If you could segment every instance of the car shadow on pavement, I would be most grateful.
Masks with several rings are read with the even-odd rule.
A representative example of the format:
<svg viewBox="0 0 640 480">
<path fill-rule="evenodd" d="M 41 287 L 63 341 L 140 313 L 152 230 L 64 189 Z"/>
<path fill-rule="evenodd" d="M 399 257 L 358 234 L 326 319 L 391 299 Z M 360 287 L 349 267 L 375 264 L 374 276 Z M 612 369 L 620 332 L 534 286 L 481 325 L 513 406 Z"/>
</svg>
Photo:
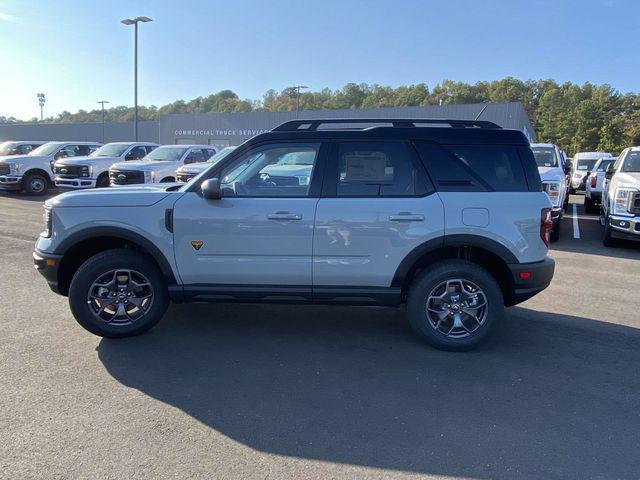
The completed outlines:
<svg viewBox="0 0 640 480">
<path fill-rule="evenodd" d="M 443 353 L 420 343 L 411 332 L 401 310 L 385 309 L 198 304 L 173 306 L 161 324 L 147 335 L 123 340 L 102 339 L 97 349 L 99 358 L 115 380 L 181 410 L 211 428 L 256 450 L 294 457 L 404 471 L 476 478 L 636 478 L 640 467 L 637 443 L 640 426 L 640 330 L 598 321 L 519 308 L 512 308 L 500 330 L 485 347 L 471 353 Z"/>
</svg>

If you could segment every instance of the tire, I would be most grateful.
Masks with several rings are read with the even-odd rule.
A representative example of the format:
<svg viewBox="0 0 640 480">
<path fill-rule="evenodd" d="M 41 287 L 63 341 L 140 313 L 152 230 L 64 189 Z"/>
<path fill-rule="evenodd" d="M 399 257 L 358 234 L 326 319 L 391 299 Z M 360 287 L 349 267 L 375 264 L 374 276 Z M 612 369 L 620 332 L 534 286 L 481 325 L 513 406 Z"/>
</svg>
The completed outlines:
<svg viewBox="0 0 640 480">
<path fill-rule="evenodd" d="M 574 188 L 570 187 L 569 190 L 569 194 L 571 195 L 576 194 L 576 190 Z"/>
<path fill-rule="evenodd" d="M 559 240 L 560 236 L 560 219 L 553 221 L 553 225 L 550 234 L 550 242 L 556 242 Z"/>
<path fill-rule="evenodd" d="M 129 337 L 145 333 L 159 322 L 168 308 L 169 298 L 166 283 L 159 269 L 153 260 L 147 255 L 127 249 L 115 249 L 98 253 L 82 264 L 73 277 L 69 290 L 69 305 L 74 316 L 81 326 L 95 335 L 111 338 Z M 107 282 L 111 278 L 115 284 L 120 283 L 117 288 Z M 128 274 L 128 280 L 123 281 Z"/>
<path fill-rule="evenodd" d="M 28 173 L 24 178 L 22 184 L 24 192 L 29 195 L 34 196 L 38 196 L 45 195 L 47 192 L 49 184 L 49 179 L 46 175 L 39 173 Z"/>
<path fill-rule="evenodd" d="M 96 184 L 96 188 L 105 188 L 110 186 L 110 181 L 108 173 L 101 173 L 97 179 Z"/>
<path fill-rule="evenodd" d="M 162 183 L 171 183 L 175 182 L 174 178 L 172 177 L 165 177 L 159 182 Z"/>
<path fill-rule="evenodd" d="M 585 201 L 584 203 L 585 207 L 585 211 L 588 213 L 597 213 L 598 211 L 596 205 L 592 199 L 588 197 L 585 197 Z"/>
<path fill-rule="evenodd" d="M 612 238 L 612 230 L 609 223 L 609 219 L 608 216 L 605 216 L 604 232 L 603 239 L 603 245 L 606 247 L 613 247 L 617 246 L 617 239 Z"/>
<path fill-rule="evenodd" d="M 407 312 L 409 321 L 414 331 L 426 342 L 437 349 L 451 351 L 466 351 L 474 349 L 486 341 L 504 317 L 504 302 L 502 292 L 498 284 L 491 274 L 477 265 L 467 261 L 454 259 L 435 263 L 420 273 L 413 281 L 410 287 L 407 300 Z M 469 287 L 473 286 L 478 288 L 485 301 L 484 311 L 479 307 L 468 310 L 476 310 L 476 314 L 483 317 L 481 322 L 466 314 L 458 313 L 457 319 L 454 314 L 446 314 L 447 311 L 452 312 L 454 308 L 461 313 L 458 303 L 465 304 L 454 296 L 441 300 L 436 299 L 445 283 L 454 279 L 449 285 L 461 292 L 463 283 L 458 283 L 454 280 L 463 280 Z M 428 308 L 430 307 L 447 315 L 441 320 L 444 324 L 437 329 L 438 314 Z M 456 322 L 461 322 L 464 327 L 455 328 Z M 466 295 L 475 293 L 465 288 Z M 445 331 L 452 327 L 448 335 Z M 453 301 L 457 303 L 445 303 Z"/>
</svg>

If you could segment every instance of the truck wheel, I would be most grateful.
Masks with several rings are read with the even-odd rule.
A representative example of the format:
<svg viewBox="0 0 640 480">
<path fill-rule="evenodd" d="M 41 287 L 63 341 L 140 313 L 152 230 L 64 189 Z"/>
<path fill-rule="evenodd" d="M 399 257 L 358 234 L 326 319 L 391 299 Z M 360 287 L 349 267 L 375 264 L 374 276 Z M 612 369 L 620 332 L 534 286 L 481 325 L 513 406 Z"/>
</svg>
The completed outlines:
<svg viewBox="0 0 640 480">
<path fill-rule="evenodd" d="M 467 351 L 477 347 L 486 340 L 504 316 L 504 303 L 501 290 L 495 279 L 484 269 L 470 262 L 456 259 L 438 262 L 421 272 L 414 280 L 409 290 L 407 301 L 407 311 L 410 324 L 416 333 L 429 344 L 438 349 L 452 351 Z"/>
<path fill-rule="evenodd" d="M 46 194 L 48 188 L 49 180 L 45 175 L 38 173 L 28 173 L 24 178 L 22 183 L 24 192 L 29 195 L 38 196 Z"/>
<path fill-rule="evenodd" d="M 558 220 L 553 221 L 552 230 L 551 228 L 550 237 L 550 241 L 552 242 L 556 242 L 559 240 L 560 234 L 560 219 L 556 219 Z"/>
<path fill-rule="evenodd" d="M 80 325 L 93 334 L 104 337 L 113 338 L 127 337 L 141 334 L 149 330 L 159 322 L 168 308 L 169 298 L 166 284 L 159 269 L 152 259 L 146 255 L 126 249 L 115 249 L 98 253 L 82 264 L 73 277 L 69 290 L 69 302 L 72 313 Z"/>
<path fill-rule="evenodd" d="M 110 186 L 110 181 L 108 173 L 105 172 L 100 175 L 97 179 L 96 184 L 96 188 L 105 188 Z"/>
<path fill-rule="evenodd" d="M 607 247 L 613 247 L 617 246 L 617 239 L 612 237 L 612 230 L 610 225 L 608 216 L 605 216 L 604 221 L 604 228 L 603 245 Z"/>
</svg>

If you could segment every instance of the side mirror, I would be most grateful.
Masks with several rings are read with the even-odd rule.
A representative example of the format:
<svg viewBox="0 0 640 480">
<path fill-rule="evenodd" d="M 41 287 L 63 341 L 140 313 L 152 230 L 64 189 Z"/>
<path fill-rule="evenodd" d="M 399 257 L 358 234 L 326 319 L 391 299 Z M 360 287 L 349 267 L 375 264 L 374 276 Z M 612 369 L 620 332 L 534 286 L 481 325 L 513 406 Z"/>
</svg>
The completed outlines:
<svg viewBox="0 0 640 480">
<path fill-rule="evenodd" d="M 613 176 L 615 172 L 615 171 L 613 168 L 613 163 L 611 166 L 610 164 L 605 173 L 605 179 L 610 180 Z"/>
<path fill-rule="evenodd" d="M 218 178 L 213 178 L 204 181 L 201 185 L 201 190 L 204 198 L 208 200 L 218 200 L 222 198 L 222 193 L 220 185 L 220 182 Z"/>
<path fill-rule="evenodd" d="M 565 163 L 564 166 L 564 172 L 566 175 L 570 174 L 571 170 L 571 165 L 569 163 Z"/>
</svg>

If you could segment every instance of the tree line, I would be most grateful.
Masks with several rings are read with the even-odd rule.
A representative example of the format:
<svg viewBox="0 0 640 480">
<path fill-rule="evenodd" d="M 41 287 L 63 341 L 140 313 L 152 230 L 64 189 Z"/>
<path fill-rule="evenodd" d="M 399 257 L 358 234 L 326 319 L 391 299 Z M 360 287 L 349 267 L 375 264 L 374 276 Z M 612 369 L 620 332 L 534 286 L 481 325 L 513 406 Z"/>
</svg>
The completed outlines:
<svg viewBox="0 0 640 480">
<path fill-rule="evenodd" d="M 394 88 L 387 86 L 349 83 L 339 90 L 328 89 L 300 92 L 300 110 L 347 109 L 419 106 L 493 102 L 522 102 L 537 134 L 538 141 L 555 143 L 571 155 L 578 151 L 601 150 L 617 154 L 628 145 L 640 145 L 640 95 L 633 93 L 621 93 L 607 84 L 599 85 L 588 83 L 580 85 L 569 82 L 560 84 L 550 79 L 524 81 L 509 77 L 499 80 L 472 84 L 445 80 L 430 89 L 425 83 Z M 203 97 L 198 97 L 188 101 L 179 100 L 160 107 L 139 107 L 139 120 L 156 120 L 159 115 L 182 113 L 228 113 L 266 111 L 291 111 L 296 109 L 296 90 L 289 88 L 281 91 L 268 90 L 261 100 L 240 99 L 232 90 L 225 90 Z M 54 117 L 45 118 L 44 123 L 101 122 L 101 110 L 95 109 L 90 111 L 83 110 L 73 113 L 65 111 Z M 105 119 L 109 122 L 133 120 L 133 107 L 117 106 L 105 110 Z M 19 123 L 17 119 L 0 116 L 0 123 Z M 38 118 L 29 121 L 39 123 Z"/>
</svg>

